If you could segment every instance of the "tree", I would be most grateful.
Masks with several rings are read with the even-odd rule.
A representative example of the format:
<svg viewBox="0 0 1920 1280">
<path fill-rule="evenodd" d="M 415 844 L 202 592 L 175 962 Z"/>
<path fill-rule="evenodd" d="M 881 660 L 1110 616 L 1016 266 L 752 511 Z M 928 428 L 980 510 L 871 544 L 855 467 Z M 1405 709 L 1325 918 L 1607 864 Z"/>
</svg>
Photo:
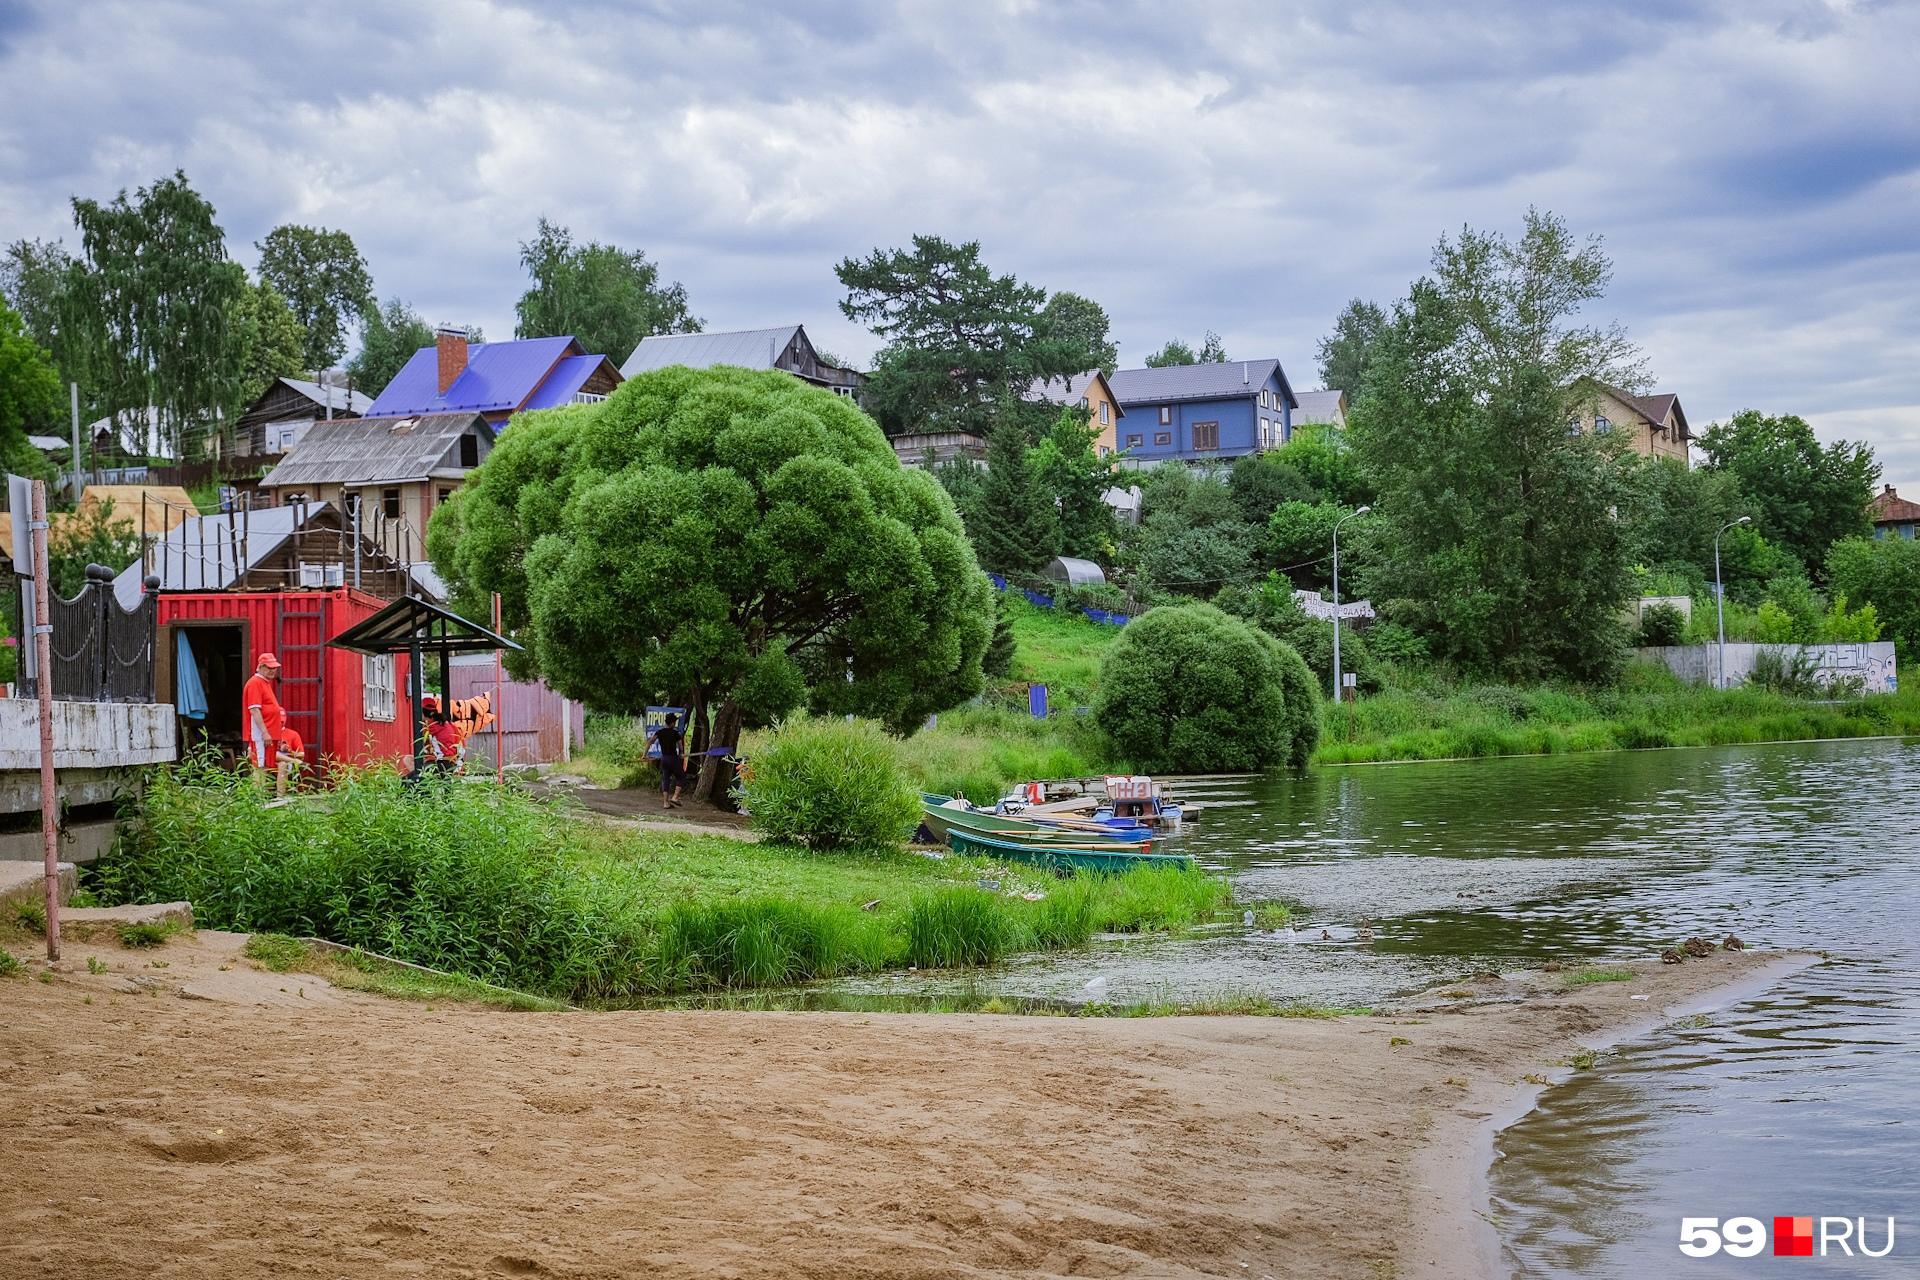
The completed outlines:
<svg viewBox="0 0 1920 1280">
<path fill-rule="evenodd" d="M 1353 397 L 1363 388 L 1375 347 L 1388 324 L 1386 313 L 1376 304 L 1355 298 L 1337 316 L 1331 333 L 1320 341 L 1318 348 L 1319 370 L 1323 386 L 1346 391 Z"/>
<path fill-rule="evenodd" d="M 1911 663 L 1920 651 L 1920 541 L 1898 537 L 1870 538 L 1846 538 L 1833 545 L 1825 564 L 1827 580 L 1836 597 L 1873 606 L 1889 637 L 1899 646 L 1899 656 Z"/>
<path fill-rule="evenodd" d="M 428 550 L 464 610 L 500 591 L 505 625 L 528 649 L 521 666 L 593 708 L 630 715 L 670 697 L 691 708 L 693 747 L 736 747 L 743 720 L 770 721 L 804 700 L 816 713 L 865 715 L 902 734 L 982 689 L 981 661 L 993 625 L 990 590 L 949 501 L 931 476 L 901 466 L 876 424 L 845 399 L 776 371 L 668 368 L 627 381 L 604 403 L 523 415 L 430 523 Z M 732 771 L 709 756 L 697 794 L 723 799 Z"/>
<path fill-rule="evenodd" d="M 1753 516 L 1756 530 L 1816 571 L 1825 564 L 1830 545 L 1844 538 L 1866 535 L 1872 529 L 1866 511 L 1881 473 L 1869 445 L 1840 441 L 1823 448 L 1805 420 L 1793 415 L 1770 416 L 1748 409 L 1706 431 L 1701 441 L 1709 469 L 1730 474 L 1739 485 L 1745 514 Z"/>
<path fill-rule="evenodd" d="M 157 413 L 164 444 L 181 451 L 190 427 L 204 427 L 230 398 L 238 378 L 238 350 L 230 324 L 247 282 L 244 271 L 229 259 L 213 206 L 192 189 L 182 171 L 128 196 L 124 190 L 106 204 L 76 197 L 72 202 L 82 253 L 73 272 L 72 316 L 88 351 L 85 361 L 98 403 L 120 423 L 143 421 L 150 405 Z"/>
<path fill-rule="evenodd" d="M 1024 431 L 1016 423 L 1001 423 L 988 438 L 985 472 L 967 530 L 982 565 L 1001 574 L 1034 573 L 1059 553 L 1060 525 L 1053 498 L 1037 473 Z"/>
<path fill-rule="evenodd" d="M 534 238 L 520 244 L 520 260 L 533 282 L 517 303 L 516 337 L 572 335 L 589 351 L 623 362 L 645 337 L 661 334 L 699 332 L 704 322 L 690 313 L 686 288 L 678 282 L 662 282 L 659 267 L 642 252 L 593 241 L 576 245 L 568 229 L 540 218 Z"/>
<path fill-rule="evenodd" d="M 14 444 L 25 444 L 24 435 L 52 430 L 60 425 L 65 400 L 59 378 L 49 354 L 28 335 L 18 313 L 0 304 L 0 450 Z"/>
<path fill-rule="evenodd" d="M 995 275 L 981 259 L 977 241 L 955 245 L 937 236 L 915 235 L 911 249 L 876 250 L 864 259 L 846 258 L 835 269 L 848 294 L 840 306 L 847 318 L 866 324 L 885 341 L 865 389 L 868 400 L 887 433 L 933 429 L 989 436 L 1000 421 L 1018 417 L 1032 434 L 1044 423 L 1044 406 L 1032 406 L 1023 396 L 1035 381 L 1075 375 L 1101 366 L 1103 351 L 1094 349 L 1083 298 L 1055 313 L 1058 330 L 1042 320 L 1047 291 L 1008 275 Z"/>
<path fill-rule="evenodd" d="M 1118 348 L 1110 336 L 1110 322 L 1107 312 L 1095 301 L 1071 292 L 1057 292 L 1049 299 L 1041 314 L 1040 331 L 1048 338 L 1075 352 L 1084 351 L 1094 358 L 1088 369 L 1097 367 L 1110 378 L 1117 367 Z"/>
<path fill-rule="evenodd" d="M 85 345 L 79 339 L 82 330 L 73 313 L 76 264 L 60 241 L 32 241 L 23 239 L 10 244 L 0 262 L 0 296 L 19 314 L 25 333 L 51 356 L 61 384 L 80 382 L 84 402 L 91 408 L 90 380 L 85 371 Z"/>
<path fill-rule="evenodd" d="M 263 394 L 276 378 L 298 376 L 308 367 L 305 337 L 291 309 L 270 283 L 247 284 L 237 301 L 230 325 L 238 352 L 235 387 L 226 407 L 229 423 Z"/>
<path fill-rule="evenodd" d="M 132 520 L 123 516 L 116 518 L 112 500 L 86 505 L 69 517 L 63 517 L 49 534 L 49 587 L 55 596 L 65 599 L 75 598 L 86 584 L 85 568 L 97 562 L 117 571 L 138 560 L 142 551 L 142 539 Z"/>
<path fill-rule="evenodd" d="M 398 373 L 408 360 L 422 348 L 434 345 L 436 333 L 405 301 L 390 299 L 378 309 L 369 309 L 362 317 L 362 337 L 360 349 L 347 368 L 354 381 L 369 394 L 377 396 Z"/>
<path fill-rule="evenodd" d="M 1436 652 L 1471 668 L 1526 679 L 1553 674 L 1580 679 L 1608 679 L 1623 659 L 1626 634 L 1618 615 L 1631 592 L 1629 533 L 1618 514 L 1630 502 L 1630 476 L 1622 442 L 1610 436 L 1568 436 L 1564 425 L 1587 380 L 1627 386 L 1639 381 L 1637 355 L 1620 330 L 1575 326 L 1574 313 L 1603 293 L 1610 268 L 1597 240 L 1576 243 L 1560 219 L 1530 210 L 1520 240 L 1467 230 L 1438 244 L 1430 277 L 1417 281 L 1380 340 L 1348 431 L 1363 467 L 1377 485 L 1380 558 L 1373 596 L 1395 619 L 1427 634 Z"/>
<path fill-rule="evenodd" d="M 1339 502 L 1349 507 L 1372 503 L 1374 490 L 1351 446 L 1346 431 L 1324 424 L 1303 424 L 1295 427 L 1291 437 L 1282 447 L 1264 455 L 1298 473 L 1312 489 L 1314 500 Z"/>
<path fill-rule="evenodd" d="M 1152 469 L 1142 478 L 1141 521 L 1127 533 L 1120 560 L 1144 584 L 1156 590 L 1209 598 L 1222 585 L 1247 582 L 1253 575 L 1260 532 L 1243 520 L 1227 484 L 1218 475 L 1170 461 Z"/>
<path fill-rule="evenodd" d="M 1304 763 L 1318 736 L 1319 711 L 1311 679 L 1297 654 L 1246 623 L 1206 604 L 1158 607 L 1133 620 L 1109 649 L 1102 663 L 1093 717 L 1121 757 L 1148 771 L 1252 770 L 1285 763 Z"/>
<path fill-rule="evenodd" d="M 1274 450 L 1243 456 L 1233 464 L 1228 476 L 1228 489 L 1242 519 L 1255 527 L 1266 525 L 1275 508 L 1284 502 L 1313 500 L 1320 495 L 1293 466 L 1280 459 Z"/>
<path fill-rule="evenodd" d="M 1030 463 L 1043 494 L 1057 513 L 1059 553 L 1104 562 L 1112 558 L 1117 529 L 1113 511 L 1104 498 L 1113 483 L 1114 463 L 1095 452 L 1100 429 L 1088 422 L 1085 412 L 1070 406 L 1059 413 L 1045 436 L 1030 454 Z"/>
<path fill-rule="evenodd" d="M 1017 641 L 1012 629 L 1011 619 L 996 600 L 994 611 L 994 624 L 989 643 L 982 660 L 983 673 L 987 676 L 1003 679 L 1012 678 L 1017 649 Z"/>
<path fill-rule="evenodd" d="M 1292 501 L 1281 504 L 1271 514 L 1267 530 L 1267 553 L 1269 561 L 1299 587 L 1317 589 L 1331 585 L 1331 553 L 1334 526 L 1352 512 L 1337 503 Z M 1356 568 L 1353 541 L 1344 541 L 1343 570 L 1351 576 Z M 1351 599 L 1357 595 L 1355 577 L 1344 576 L 1344 598 Z M 1349 523 L 1346 530 L 1350 539 L 1361 521 Z"/>
<path fill-rule="evenodd" d="M 283 298 L 302 335 L 302 369 L 318 371 L 330 368 L 345 353 L 348 322 L 374 306 L 372 282 L 365 262 L 348 232 L 291 224 L 275 227 L 256 247 L 260 252 L 258 274 L 261 282 L 272 287 Z"/>
<path fill-rule="evenodd" d="M 1182 340 L 1177 338 L 1169 340 L 1160 351 L 1145 358 L 1146 367 L 1163 367 L 1226 362 L 1227 358 L 1221 338 L 1216 332 L 1206 330 L 1201 348 L 1197 352 Z"/>
</svg>

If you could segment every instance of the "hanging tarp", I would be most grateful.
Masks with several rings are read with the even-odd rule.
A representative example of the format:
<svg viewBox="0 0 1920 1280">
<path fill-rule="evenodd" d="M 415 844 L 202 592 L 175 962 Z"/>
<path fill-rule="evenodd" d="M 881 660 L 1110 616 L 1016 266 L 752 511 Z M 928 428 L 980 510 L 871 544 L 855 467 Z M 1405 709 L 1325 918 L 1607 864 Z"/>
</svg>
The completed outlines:
<svg viewBox="0 0 1920 1280">
<path fill-rule="evenodd" d="M 208 706 L 202 682 L 186 629 L 178 629 L 176 634 L 175 687 L 176 714 L 184 718 L 204 721 L 208 713 Z"/>
</svg>

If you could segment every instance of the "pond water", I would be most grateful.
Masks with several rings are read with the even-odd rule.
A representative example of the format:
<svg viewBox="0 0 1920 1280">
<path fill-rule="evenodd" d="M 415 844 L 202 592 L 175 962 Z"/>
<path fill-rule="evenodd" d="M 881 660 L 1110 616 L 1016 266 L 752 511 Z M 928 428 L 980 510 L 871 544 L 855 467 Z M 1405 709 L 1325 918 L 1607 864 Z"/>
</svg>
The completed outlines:
<svg viewBox="0 0 1920 1280">
<path fill-rule="evenodd" d="M 1241 899 L 1289 899 L 1307 910 L 1292 930 L 1231 929 L 1188 940 L 1112 941 L 1090 951 L 1032 958 L 967 985 L 1012 996 L 1073 999 L 1097 976 L 1114 1002 L 1252 993 L 1288 1000 L 1356 1006 L 1486 969 L 1650 954 L 1687 936 L 1737 934 L 1752 946 L 1823 950 L 1829 958 L 1744 1003 L 1624 1047 L 1545 1095 L 1539 1108 L 1500 1136 L 1492 1181 L 1493 1205 L 1515 1275 L 1565 1277 L 1768 1274 L 1799 1259 L 1687 1259 L 1676 1250 L 1680 1217 L 1866 1216 L 1877 1249 L 1889 1214 L 1920 1233 L 1920 867 L 1920 740 L 1887 740 L 1318 770 L 1306 777 L 1184 783 L 1182 794 L 1217 803 L 1177 843 L 1231 878 Z M 1918 1274 L 1919 1233 L 1881 1261 L 1830 1256 L 1811 1264 L 1824 1276 Z M 855 985 L 867 993 L 931 994 L 947 980 L 900 975 Z"/>
</svg>

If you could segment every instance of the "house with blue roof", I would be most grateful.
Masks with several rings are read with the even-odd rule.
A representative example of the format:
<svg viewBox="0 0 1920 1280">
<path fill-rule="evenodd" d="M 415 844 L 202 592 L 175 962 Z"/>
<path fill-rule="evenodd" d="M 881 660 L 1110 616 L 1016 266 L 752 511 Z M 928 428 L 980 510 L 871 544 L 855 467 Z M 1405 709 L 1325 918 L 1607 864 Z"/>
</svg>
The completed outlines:
<svg viewBox="0 0 1920 1280">
<path fill-rule="evenodd" d="M 1115 439 L 1123 459 L 1134 466 L 1148 466 L 1170 460 L 1193 462 L 1233 459 L 1283 445 L 1290 437 L 1299 403 L 1277 358 L 1119 370 L 1107 381 L 1124 416 Z"/>
<path fill-rule="evenodd" d="M 436 346 L 419 349 L 365 411 L 366 418 L 381 418 L 467 412 L 478 413 L 497 428 L 517 412 L 604 400 L 624 377 L 606 356 L 587 353 L 577 340 L 569 335 L 472 344 L 463 330 L 441 328 L 436 335 Z"/>
</svg>

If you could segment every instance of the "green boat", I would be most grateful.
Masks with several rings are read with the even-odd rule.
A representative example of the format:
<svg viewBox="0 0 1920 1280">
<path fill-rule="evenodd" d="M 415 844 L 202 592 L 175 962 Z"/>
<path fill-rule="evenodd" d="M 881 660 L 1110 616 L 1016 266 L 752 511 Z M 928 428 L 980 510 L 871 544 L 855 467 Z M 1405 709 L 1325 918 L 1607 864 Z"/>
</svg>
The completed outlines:
<svg viewBox="0 0 1920 1280">
<path fill-rule="evenodd" d="M 1093 845 L 1052 842 L 1021 842 L 999 839 L 954 827 L 948 833 L 949 846 L 957 853 L 1028 863 L 1062 871 L 1122 872 L 1140 866 L 1171 866 L 1188 869 L 1193 866 L 1192 857 L 1185 855 L 1148 853 L 1127 845 L 1105 844 Z"/>
<path fill-rule="evenodd" d="M 990 837 L 1020 843 L 1065 843 L 1147 848 L 1151 835 L 1147 828 L 1118 829 L 1088 820 L 1080 822 L 1043 822 L 970 808 L 951 806 L 951 797 L 922 792 L 924 823 L 937 839 L 945 841 L 954 828 Z"/>
</svg>

